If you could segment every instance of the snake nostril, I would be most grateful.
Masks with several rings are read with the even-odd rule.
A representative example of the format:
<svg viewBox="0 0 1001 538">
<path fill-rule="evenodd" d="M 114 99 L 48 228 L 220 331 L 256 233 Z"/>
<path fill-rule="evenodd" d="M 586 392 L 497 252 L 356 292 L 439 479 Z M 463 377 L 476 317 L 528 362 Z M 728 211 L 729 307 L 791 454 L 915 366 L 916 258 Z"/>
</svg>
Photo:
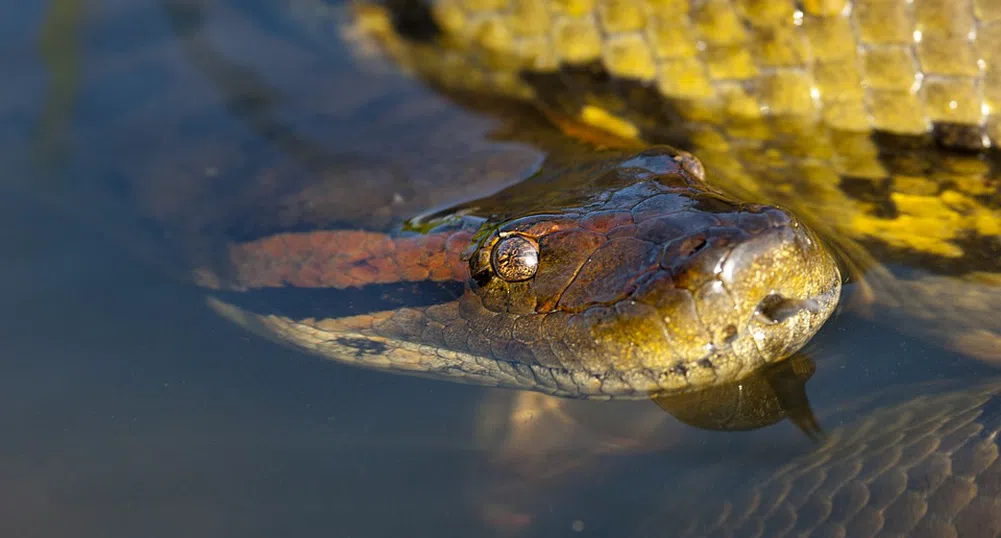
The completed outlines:
<svg viewBox="0 0 1001 538">
<path fill-rule="evenodd" d="M 732 343 L 737 336 L 738 331 L 735 325 L 729 324 L 723 329 L 722 340 L 723 344 L 728 344 Z"/>
<path fill-rule="evenodd" d="M 805 310 L 816 311 L 819 305 L 813 300 L 792 299 L 784 297 L 780 294 L 774 293 L 765 297 L 758 305 L 755 311 L 755 315 L 770 324 L 774 324 L 783 322 L 799 312 Z"/>
<path fill-rule="evenodd" d="M 756 308 L 755 315 L 763 319 L 769 323 L 779 323 L 791 317 L 798 309 L 794 303 L 779 294 L 770 294 L 761 301 Z"/>
</svg>

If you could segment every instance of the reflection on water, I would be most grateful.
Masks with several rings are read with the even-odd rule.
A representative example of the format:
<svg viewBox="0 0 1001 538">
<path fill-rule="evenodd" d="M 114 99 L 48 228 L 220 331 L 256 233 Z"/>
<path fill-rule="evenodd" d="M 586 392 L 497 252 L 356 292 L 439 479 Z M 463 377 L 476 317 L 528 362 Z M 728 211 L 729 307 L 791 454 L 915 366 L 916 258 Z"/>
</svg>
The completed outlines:
<svg viewBox="0 0 1001 538">
<path fill-rule="evenodd" d="M 484 141 L 494 122 L 434 102 L 414 111 L 397 102 L 422 91 L 405 84 L 385 91 L 386 75 L 343 77 L 349 58 L 291 38 L 282 26 L 215 3 L 198 37 L 156 3 L 89 4 L 78 41 L 80 85 L 72 115 L 59 111 L 68 98 L 38 90 L 61 78 L 46 69 L 75 69 L 71 64 L 43 64 L 33 31 L 0 32 L 1 69 L 10 81 L 0 86 L 0 167 L 8 172 L 0 185 L 0 229 L 8 249 L 0 286 L 3 300 L 0 423 L 7 434 L 0 456 L 5 495 L 0 505 L 0 529 L 7 536 L 271 536 L 292 534 L 349 536 L 514 534 L 521 535 L 672 535 L 672 522 L 657 517 L 697 493 L 711 498 L 701 508 L 752 489 L 772 470 L 816 448 L 789 421 L 759 431 L 732 433 L 693 430 L 671 419 L 651 402 L 602 403 L 557 401 L 530 395 L 381 374 L 327 363 L 246 334 L 207 310 L 200 291 L 183 279 L 179 253 L 209 251 L 213 234 L 254 234 L 227 223 L 247 221 L 270 201 L 280 200 L 277 225 L 290 215 L 323 223 L 328 216 L 310 200 L 375 196 L 408 171 L 407 210 L 422 212 L 498 188 L 494 169 L 531 171 L 539 155 L 528 145 Z M 888 330 L 846 309 L 805 350 L 819 368 L 806 387 L 820 426 L 841 443 L 840 427 L 885 404 L 879 397 L 885 388 L 942 379 L 955 380 L 948 390 L 991 375 L 990 367 Z M 268 82 L 275 95 L 222 96 L 205 58 L 191 58 L 191 41 L 205 39 L 234 58 L 242 73 Z M 324 154 L 324 165 L 357 181 L 317 197 L 296 198 L 314 171 L 295 153 Z M 409 121 L 455 126 L 434 135 L 402 131 L 389 138 L 382 136 L 404 114 Z M 430 167 L 421 152 L 425 147 L 451 148 L 460 159 Z M 467 186 L 441 194 L 426 190 L 441 174 L 456 174 Z M 52 168 L 28 161 L 30 141 L 62 163 Z M 17 28 L 41 28 L 43 11 L 20 13 Z M 971 420 L 997 429 L 997 411 L 991 408 Z M 897 388 L 886 403 L 909 399 L 906 389 Z M 289 133 L 261 128 L 271 120 L 287 126 Z M 314 140 L 317 147 L 289 146 L 289 140 Z M 271 181 L 241 183 L 240 178 L 270 175 Z M 273 116 L 261 122 L 262 101 Z M 337 218 L 386 218 L 378 213 Z M 362 96 L 387 95 L 373 103 Z"/>
</svg>

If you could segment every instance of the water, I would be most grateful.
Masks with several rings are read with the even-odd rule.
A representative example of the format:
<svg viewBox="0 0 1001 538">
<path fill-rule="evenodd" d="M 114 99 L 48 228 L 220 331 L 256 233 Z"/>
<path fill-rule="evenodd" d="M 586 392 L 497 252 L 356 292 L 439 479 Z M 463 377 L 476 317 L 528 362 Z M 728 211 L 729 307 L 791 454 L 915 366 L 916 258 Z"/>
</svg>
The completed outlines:
<svg viewBox="0 0 1001 538">
<path fill-rule="evenodd" d="M 157 120 L 182 106 L 162 101 L 150 104 L 168 71 L 152 51 L 176 55 L 157 5 L 87 5 L 82 56 L 83 78 L 73 116 L 59 127 L 70 130 L 64 156 L 50 147 L 44 164 L 27 160 L 43 102 L 44 75 L 31 32 L 6 33 L 2 45 L 5 80 L 2 110 L 5 121 L 4 169 L 3 236 L 9 249 L 3 265 L 2 424 L 6 433 L 0 474 L 8 486 L 0 514 L 0 533 L 9 536 L 166 536 L 389 535 L 434 525 L 448 512 L 451 527 L 469 526 L 470 517 L 456 507 L 463 467 L 451 464 L 479 451 L 470 441 L 470 412 L 479 396 L 477 389 L 447 384 L 424 384 L 356 369 L 339 369 L 245 334 L 207 309 L 199 292 L 162 265 L 156 250 L 142 246 L 147 233 L 128 229 L 131 208 L 114 205 L 129 196 L 122 182 L 93 172 L 130 145 L 130 133 L 156 134 Z M 18 28 L 38 28 L 41 13 L 20 12 Z M 121 126 L 130 114 L 135 114 L 134 132 Z M 136 113 L 145 100 L 158 114 Z"/>
<path fill-rule="evenodd" d="M 348 62 L 220 7 L 203 27 L 215 45 L 254 67 L 252 72 L 283 90 L 272 112 L 294 127 L 293 136 L 273 131 L 254 99 L 225 99 L 183 30 L 185 23 L 156 3 L 105 2 L 81 5 L 80 34 L 46 64 L 37 43 L 47 9 L 72 7 L 72 2 L 38 4 L 0 22 L 0 166 L 3 170 L 0 233 L 7 250 L 0 280 L 0 425 L 6 434 L 0 450 L 0 533 L 9 536 L 470 536 L 490 533 L 531 536 L 627 535 L 673 503 L 692 496 L 692 483 L 710 484 L 714 475 L 750 476 L 812 449 L 811 443 L 787 422 L 760 431 L 735 434 L 700 431 L 674 423 L 648 402 L 569 404 L 563 420 L 536 415 L 524 443 L 484 433 L 485 425 L 503 418 L 516 393 L 376 373 L 326 362 L 247 334 L 208 310 L 202 293 L 178 271 L 176 239 L 150 223 L 151 209 L 168 223 L 216 233 L 218 212 L 239 215 L 256 207 L 220 208 L 211 202 L 242 195 L 232 183 L 212 184 L 209 195 L 198 189 L 220 169 L 252 169 L 280 152 L 315 151 L 300 141 L 320 132 L 324 148 L 336 147 L 347 174 L 379 170 L 389 150 L 402 166 L 421 161 L 409 148 L 420 132 L 389 140 L 366 139 L 360 125 L 378 124 L 382 109 L 312 113 L 332 98 L 354 94 L 334 73 Z M 807 347 L 820 369 L 809 385 L 811 402 L 827 431 L 852 418 L 851 400 L 879 393 L 885 385 L 932 379 L 985 377 L 991 369 L 842 312 Z M 533 164 L 533 152 L 513 145 L 505 163 L 527 169 Z M 456 139 L 433 142 L 476 150 L 480 141 Z M 449 120 L 476 126 L 483 120 L 464 116 Z M 477 190 L 476 184 L 451 194 L 462 199 Z M 418 200 L 429 208 L 448 200 Z M 438 118 L 433 106 L 421 114 Z M 631 429 L 637 416 L 644 428 Z"/>
</svg>

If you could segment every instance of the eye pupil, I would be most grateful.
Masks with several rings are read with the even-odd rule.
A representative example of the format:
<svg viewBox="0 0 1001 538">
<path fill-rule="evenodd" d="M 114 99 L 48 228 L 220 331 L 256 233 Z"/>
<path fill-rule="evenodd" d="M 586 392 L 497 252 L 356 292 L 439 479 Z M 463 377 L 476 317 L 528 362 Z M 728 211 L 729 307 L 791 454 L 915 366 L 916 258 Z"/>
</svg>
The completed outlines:
<svg viewBox="0 0 1001 538">
<path fill-rule="evenodd" d="M 526 280 L 534 276 L 538 267 L 538 247 L 536 243 L 522 236 L 511 236 L 502 239 L 495 244 L 492 253 L 492 263 L 495 273 L 507 282 L 516 282 Z"/>
</svg>

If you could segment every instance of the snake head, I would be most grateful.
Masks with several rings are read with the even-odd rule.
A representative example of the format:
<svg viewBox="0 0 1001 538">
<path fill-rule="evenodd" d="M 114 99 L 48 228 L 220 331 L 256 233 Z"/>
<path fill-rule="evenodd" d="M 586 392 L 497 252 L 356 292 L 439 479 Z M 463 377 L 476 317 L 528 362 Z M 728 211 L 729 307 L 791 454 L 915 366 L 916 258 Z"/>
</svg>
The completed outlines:
<svg viewBox="0 0 1001 538">
<path fill-rule="evenodd" d="M 741 379 L 759 367 L 787 357 L 802 347 L 831 315 L 839 300 L 841 277 L 836 263 L 815 234 L 781 208 L 736 202 L 706 187 L 688 174 L 669 154 L 651 151 L 627 160 L 601 180 L 605 192 L 576 207 L 565 206 L 554 212 L 529 214 L 495 224 L 470 257 L 471 288 L 487 315 L 503 314 L 510 324 L 495 323 L 489 331 L 502 331 L 528 348 L 529 361 L 569 375 L 582 392 L 603 395 L 679 392 Z"/>
</svg>

